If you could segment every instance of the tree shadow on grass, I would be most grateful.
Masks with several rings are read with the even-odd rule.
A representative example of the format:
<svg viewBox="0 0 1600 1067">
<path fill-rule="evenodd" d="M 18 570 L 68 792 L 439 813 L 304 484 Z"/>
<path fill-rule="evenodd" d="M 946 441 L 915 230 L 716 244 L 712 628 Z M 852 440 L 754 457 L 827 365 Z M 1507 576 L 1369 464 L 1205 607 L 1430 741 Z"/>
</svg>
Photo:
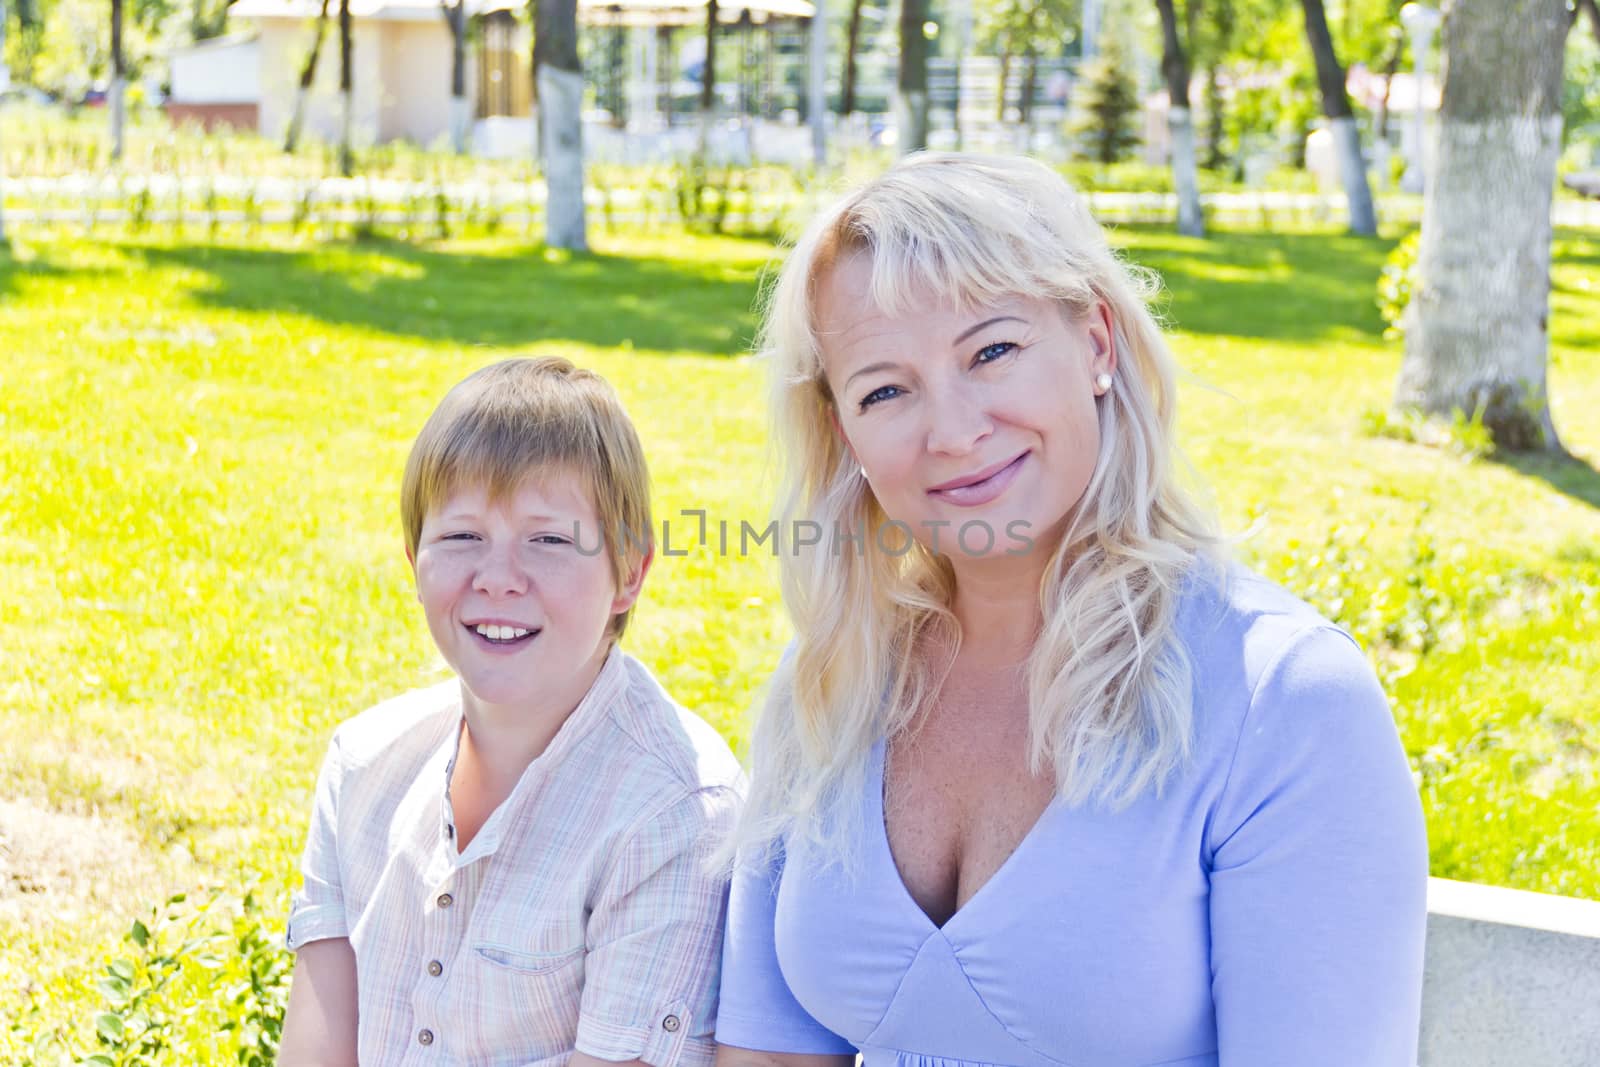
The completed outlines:
<svg viewBox="0 0 1600 1067">
<path fill-rule="evenodd" d="M 18 258 L 15 248 L 7 242 L 0 242 L 0 303 L 20 292 L 23 277 L 38 277 L 62 275 L 69 272 L 42 258 Z"/>
<path fill-rule="evenodd" d="M 1600 471 L 1583 458 L 1540 453 L 1519 453 L 1495 452 L 1488 456 L 1492 461 L 1517 471 L 1527 477 L 1542 481 L 1554 489 L 1593 508 L 1600 509 Z"/>
<path fill-rule="evenodd" d="M 1128 259 L 1158 271 L 1165 285 L 1161 307 L 1172 326 L 1185 332 L 1304 342 L 1335 339 L 1381 342 L 1384 324 L 1376 304 L 1376 283 L 1393 241 L 1340 235 L 1214 231 L 1204 239 L 1185 238 L 1164 230 L 1120 227 Z"/>
<path fill-rule="evenodd" d="M 321 245 L 302 250 L 181 245 L 129 245 L 124 250 L 155 266 L 181 268 L 210 276 L 211 282 L 190 294 L 201 305 L 240 311 L 306 315 L 332 325 L 362 328 L 393 335 L 466 344 L 509 346 L 552 340 L 671 351 L 684 350 L 733 355 L 745 352 L 756 327 L 753 306 L 759 265 L 598 254 L 548 256 L 540 246 L 516 246 L 503 253 L 442 251 L 396 240 L 370 239 Z"/>
</svg>

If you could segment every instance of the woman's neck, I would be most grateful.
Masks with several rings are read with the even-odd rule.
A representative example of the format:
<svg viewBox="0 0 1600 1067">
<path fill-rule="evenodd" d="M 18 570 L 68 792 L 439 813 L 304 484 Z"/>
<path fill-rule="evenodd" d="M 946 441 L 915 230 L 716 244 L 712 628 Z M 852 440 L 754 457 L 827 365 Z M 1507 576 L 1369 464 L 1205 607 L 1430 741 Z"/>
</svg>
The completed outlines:
<svg viewBox="0 0 1600 1067">
<path fill-rule="evenodd" d="M 1039 594 L 1042 570 L 1023 557 L 1015 560 L 984 561 L 959 569 L 956 576 L 956 592 L 952 608 L 961 632 L 960 659 L 976 666 L 1010 666 L 1024 661 L 1032 650 L 1042 624 L 1042 614 Z"/>
</svg>

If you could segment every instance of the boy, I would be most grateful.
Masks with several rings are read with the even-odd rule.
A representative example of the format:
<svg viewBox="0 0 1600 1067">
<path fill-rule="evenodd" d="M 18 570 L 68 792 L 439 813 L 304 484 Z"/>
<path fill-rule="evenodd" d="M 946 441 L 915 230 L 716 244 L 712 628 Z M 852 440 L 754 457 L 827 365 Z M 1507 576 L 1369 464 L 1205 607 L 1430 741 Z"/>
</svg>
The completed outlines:
<svg viewBox="0 0 1600 1067">
<path fill-rule="evenodd" d="M 604 379 L 558 358 L 508 360 L 477 371 L 447 394 L 414 443 L 401 487 L 406 549 L 432 637 L 458 680 L 387 701 L 338 727 L 320 776 L 303 865 L 305 885 L 292 904 L 287 943 L 298 955 L 279 1059 L 282 1064 L 549 1064 L 636 1061 L 662 1067 L 709 1064 L 726 885 L 705 862 L 737 815 L 743 781 L 734 756 L 709 726 L 671 701 L 642 665 L 617 647 L 653 556 L 647 470 L 634 428 Z"/>
</svg>

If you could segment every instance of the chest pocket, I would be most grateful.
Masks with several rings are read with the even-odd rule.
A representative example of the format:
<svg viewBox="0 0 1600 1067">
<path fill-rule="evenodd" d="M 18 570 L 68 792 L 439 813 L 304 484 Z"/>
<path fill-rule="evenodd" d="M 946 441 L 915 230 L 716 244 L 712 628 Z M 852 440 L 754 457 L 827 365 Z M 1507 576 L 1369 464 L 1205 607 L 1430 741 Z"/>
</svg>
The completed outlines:
<svg viewBox="0 0 1600 1067">
<path fill-rule="evenodd" d="M 573 1051 L 583 991 L 586 951 L 581 941 L 567 948 L 532 945 L 512 937 L 495 937 L 493 931 L 485 931 L 485 936 L 471 941 L 467 962 L 478 1003 L 489 1009 L 479 1023 L 482 1032 L 516 1031 L 516 1036 L 507 1047 L 526 1047 L 530 1040 L 537 1044 L 540 1057 Z"/>
</svg>

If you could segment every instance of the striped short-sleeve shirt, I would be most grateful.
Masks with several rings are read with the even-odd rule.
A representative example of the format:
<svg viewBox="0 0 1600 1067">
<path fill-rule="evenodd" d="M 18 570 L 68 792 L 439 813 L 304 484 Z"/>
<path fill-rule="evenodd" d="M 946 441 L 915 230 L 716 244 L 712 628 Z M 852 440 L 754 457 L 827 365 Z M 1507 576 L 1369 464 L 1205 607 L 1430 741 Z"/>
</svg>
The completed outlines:
<svg viewBox="0 0 1600 1067">
<path fill-rule="evenodd" d="M 303 866 L 304 886 L 293 899 L 287 940 L 291 950 L 318 939 L 349 938 L 358 964 L 358 1051 L 363 1064 L 559 1065 L 576 1050 L 607 1060 L 641 1059 L 658 1067 L 710 1064 L 726 881 L 707 861 L 737 817 L 744 779 L 726 743 L 702 720 L 672 702 L 640 662 L 613 647 L 589 693 L 464 850 L 457 851 L 447 786 L 463 722 L 457 682 L 407 694 L 370 709 L 337 728 L 319 778 Z"/>
</svg>

